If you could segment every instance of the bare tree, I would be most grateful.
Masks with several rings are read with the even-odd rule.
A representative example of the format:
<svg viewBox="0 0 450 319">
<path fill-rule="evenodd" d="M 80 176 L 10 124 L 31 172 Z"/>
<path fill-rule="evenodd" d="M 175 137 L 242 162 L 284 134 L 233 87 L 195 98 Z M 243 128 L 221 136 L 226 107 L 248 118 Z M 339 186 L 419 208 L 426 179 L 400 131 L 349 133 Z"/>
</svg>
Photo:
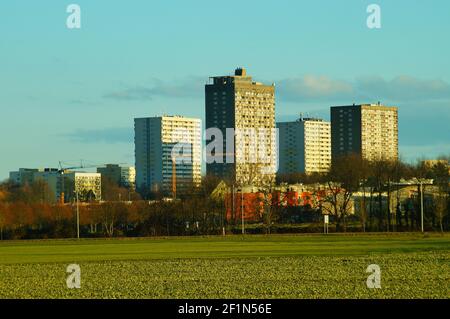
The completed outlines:
<svg viewBox="0 0 450 319">
<path fill-rule="evenodd" d="M 3 232 L 6 225 L 6 220 L 7 210 L 8 208 L 6 204 L 0 201 L 0 240 L 3 240 Z"/>
<path fill-rule="evenodd" d="M 127 209 L 123 203 L 105 203 L 100 206 L 102 219 L 102 222 L 106 235 L 110 237 L 114 237 L 114 232 L 117 225 L 118 224 L 127 220 Z"/>
<path fill-rule="evenodd" d="M 388 161 L 380 159 L 381 160 L 372 161 L 371 165 L 372 185 L 377 196 L 378 206 L 377 214 L 378 220 L 378 230 L 384 229 L 389 232 L 390 226 L 390 221 L 389 202 L 387 201 L 386 213 L 383 208 L 383 196 L 388 190 L 388 186 L 390 183 L 390 173 L 392 169 L 392 163 Z"/>
<path fill-rule="evenodd" d="M 346 217 L 350 214 L 352 206 L 351 201 L 353 194 L 359 189 L 361 181 L 366 173 L 364 173 L 365 167 L 364 162 L 358 154 L 350 154 L 333 160 L 333 162 L 328 176 L 327 189 L 325 197 L 321 204 L 322 208 L 327 211 L 336 218 L 336 230 L 341 231 L 341 225 L 343 225 L 343 231 L 346 232 Z"/>
<path fill-rule="evenodd" d="M 438 193 L 434 200 L 435 204 L 434 210 L 435 216 L 438 220 L 441 232 L 443 232 L 443 218 L 447 215 L 448 211 L 449 199 L 449 183 L 450 177 L 448 159 L 443 161 L 439 161 L 432 169 L 432 173 L 434 181 L 438 188 Z"/>
<path fill-rule="evenodd" d="M 434 212 L 437 219 L 439 223 L 440 231 L 442 232 L 444 231 L 443 224 L 444 217 L 446 216 L 448 212 L 448 208 L 449 198 L 448 194 L 440 193 L 438 195 L 434 197 Z"/>
<path fill-rule="evenodd" d="M 265 226 L 267 235 L 271 233 L 271 228 L 273 223 L 278 219 L 280 207 L 274 200 L 274 192 L 273 187 L 270 185 L 267 187 L 260 188 L 259 192 L 257 195 L 255 208 L 260 212 L 259 215 L 263 222 Z"/>
</svg>

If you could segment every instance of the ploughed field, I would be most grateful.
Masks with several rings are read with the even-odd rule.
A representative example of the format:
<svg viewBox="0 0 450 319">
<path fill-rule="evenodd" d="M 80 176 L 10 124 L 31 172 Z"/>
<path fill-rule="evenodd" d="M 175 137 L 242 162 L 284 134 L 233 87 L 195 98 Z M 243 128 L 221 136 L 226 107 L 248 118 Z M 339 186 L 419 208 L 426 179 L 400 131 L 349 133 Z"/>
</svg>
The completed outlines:
<svg viewBox="0 0 450 319">
<path fill-rule="evenodd" d="M 283 235 L 167 238 L 56 240 L 0 242 L 0 298 L 450 298 L 450 234 L 371 234 L 345 235 L 331 234 L 327 235 Z M 68 289 L 66 280 L 69 275 L 65 270 L 69 264 L 79 264 L 81 271 L 81 289 Z M 366 282 L 371 273 L 365 271 L 370 264 L 379 265 L 381 272 L 381 289 L 368 289 Z"/>
</svg>

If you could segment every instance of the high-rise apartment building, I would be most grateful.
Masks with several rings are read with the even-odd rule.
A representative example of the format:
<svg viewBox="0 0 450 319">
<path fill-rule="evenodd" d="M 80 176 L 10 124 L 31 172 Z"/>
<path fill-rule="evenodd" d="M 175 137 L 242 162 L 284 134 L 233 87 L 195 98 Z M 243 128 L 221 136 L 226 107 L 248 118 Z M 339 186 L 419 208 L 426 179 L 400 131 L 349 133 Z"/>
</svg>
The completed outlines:
<svg viewBox="0 0 450 319">
<path fill-rule="evenodd" d="M 315 118 L 301 118 L 296 121 L 290 122 L 280 122 L 276 124 L 279 131 L 279 167 L 278 174 L 282 175 L 294 173 L 325 173 L 329 170 L 331 163 L 331 127 L 330 122 Z"/>
<path fill-rule="evenodd" d="M 214 155 L 219 157 L 223 160 L 213 162 L 209 162 L 207 153 L 207 173 L 231 180 L 239 185 L 274 183 L 277 167 L 275 116 L 275 86 L 254 82 L 251 76 L 246 75 L 246 70 L 240 68 L 235 70 L 234 76 L 219 76 L 210 78 L 210 83 L 205 86 L 206 129 L 216 128 L 222 133 L 223 143 L 219 149 L 215 149 Z M 212 139 L 212 142 L 220 137 L 216 136 Z"/>
<path fill-rule="evenodd" d="M 369 104 L 331 107 L 331 123 L 332 153 L 333 160 L 341 156 L 351 154 L 359 154 L 365 159 L 370 161 L 379 160 L 398 160 L 398 111 L 397 107 L 390 107 L 381 105 L 379 104 Z"/>
<path fill-rule="evenodd" d="M 135 150 L 136 172 L 136 186 L 141 192 L 152 191 L 160 191 L 164 193 L 171 193 L 175 184 L 177 192 L 182 192 L 190 187 L 199 185 L 201 181 L 201 119 L 189 118 L 178 116 L 161 116 L 163 117 L 141 118 L 135 119 Z"/>
</svg>

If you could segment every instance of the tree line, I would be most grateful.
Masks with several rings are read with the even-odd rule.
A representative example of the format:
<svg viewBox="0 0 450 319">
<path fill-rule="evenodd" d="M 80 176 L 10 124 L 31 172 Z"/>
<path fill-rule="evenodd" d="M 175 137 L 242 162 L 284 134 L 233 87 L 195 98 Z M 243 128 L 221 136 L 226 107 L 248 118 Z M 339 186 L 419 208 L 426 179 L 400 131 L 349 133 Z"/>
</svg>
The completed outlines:
<svg viewBox="0 0 450 319">
<path fill-rule="evenodd" d="M 317 207 L 289 207 L 274 202 L 273 192 L 275 184 L 262 188 L 255 204 L 259 207 L 252 221 L 253 225 L 247 225 L 249 231 L 268 233 L 284 228 L 288 232 L 290 228 L 279 225 L 309 223 L 313 225 L 303 231 L 320 231 L 324 214 L 329 214 L 334 231 L 420 231 L 420 196 L 413 197 L 395 207 L 389 204 L 399 188 L 398 182 L 412 178 L 433 179 L 434 185 L 424 187 L 427 195 L 432 187 L 433 196 L 427 196 L 424 209 L 426 230 L 439 231 L 448 231 L 450 206 L 448 165 L 443 162 L 430 166 L 423 163 L 413 165 L 398 161 L 393 162 L 383 161 L 368 162 L 355 155 L 350 155 L 333 162 L 328 174 L 292 174 L 278 177 L 277 184 L 292 184 L 299 183 L 320 185 L 314 195 L 320 198 Z M 83 203 L 79 205 L 81 237 L 144 236 L 203 235 L 223 234 L 224 229 L 228 232 L 240 232 L 240 218 L 227 219 L 224 196 L 211 196 L 220 182 L 216 176 L 205 176 L 199 186 L 173 200 L 163 199 L 161 194 L 152 194 L 143 200 L 139 194 L 106 182 L 103 187 L 104 202 Z M 48 186 L 39 180 L 34 183 L 21 186 L 7 182 L 0 184 L 0 239 L 69 238 L 76 237 L 76 204 L 50 204 Z M 357 208 L 352 200 L 357 192 L 362 195 Z M 415 185 L 417 195 L 420 191 L 419 186 Z"/>
<path fill-rule="evenodd" d="M 78 205 L 80 220 L 81 237 L 157 236 L 190 235 L 206 235 L 221 234 L 224 226 L 224 212 L 223 203 L 209 196 L 219 182 L 215 177 L 205 177 L 200 187 L 174 201 L 166 199 L 142 200 L 138 194 L 129 194 L 129 190 L 114 187 L 104 190 L 108 200 L 103 202 L 85 202 Z M 75 202 L 67 204 L 53 204 L 46 198 L 48 191 L 47 185 L 40 181 L 21 186 L 7 182 L 0 185 L 0 239 L 76 238 L 76 218 L 77 206 Z M 158 194 L 152 196 L 158 198 Z"/>
<path fill-rule="evenodd" d="M 421 200 L 419 195 L 421 191 L 419 184 L 421 180 L 433 180 L 433 185 L 424 186 L 424 193 L 428 195 L 425 199 L 424 212 L 425 225 L 427 229 L 444 231 L 449 229 L 450 192 L 449 185 L 449 157 L 443 157 L 431 165 L 424 161 L 420 161 L 416 164 L 409 164 L 400 160 L 394 161 L 381 160 L 375 161 L 368 161 L 355 154 L 351 154 L 334 160 L 328 173 L 324 174 L 292 174 L 278 177 L 278 183 L 302 183 L 309 184 L 318 183 L 325 186 L 318 191 L 323 195 L 319 204 L 322 208 L 322 213 L 329 214 L 335 222 L 337 231 L 346 231 L 349 221 L 357 222 L 361 225 L 362 231 L 414 231 L 420 229 L 421 218 L 420 213 Z M 393 209 L 391 204 L 401 189 L 405 187 L 404 183 L 413 180 L 411 187 L 418 196 L 413 196 L 402 202 L 397 200 L 397 205 Z M 354 212 L 354 195 L 358 192 L 361 196 L 358 209 Z"/>
</svg>

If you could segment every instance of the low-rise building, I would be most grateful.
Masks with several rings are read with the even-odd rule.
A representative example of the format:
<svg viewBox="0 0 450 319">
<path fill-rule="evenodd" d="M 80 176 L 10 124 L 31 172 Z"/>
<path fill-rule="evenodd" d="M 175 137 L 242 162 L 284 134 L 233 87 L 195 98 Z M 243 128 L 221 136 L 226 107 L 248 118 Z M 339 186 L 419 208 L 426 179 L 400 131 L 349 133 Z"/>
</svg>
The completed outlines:
<svg viewBox="0 0 450 319">
<path fill-rule="evenodd" d="M 65 172 L 63 175 L 63 182 L 64 194 L 65 202 L 70 202 L 76 200 L 89 202 L 94 201 L 101 201 L 101 173 L 71 172 Z"/>
<path fill-rule="evenodd" d="M 17 171 L 14 171 L 9 173 L 9 181 L 15 184 L 20 185 L 30 184 L 33 182 L 34 174 L 35 173 L 40 171 L 39 169 L 21 168 Z"/>
<path fill-rule="evenodd" d="M 64 191 L 63 189 L 63 185 L 60 170 L 52 168 L 54 169 L 48 169 L 40 170 L 33 174 L 33 182 L 43 182 L 47 185 L 49 193 L 46 197 L 50 203 L 62 202 L 62 196 Z"/>
<path fill-rule="evenodd" d="M 131 189 L 135 189 L 136 176 L 136 172 L 135 167 L 126 167 L 115 164 L 108 164 L 104 167 L 97 168 L 97 173 L 100 173 L 102 177 L 102 183 L 108 182 L 112 182 L 118 186 L 127 188 Z"/>
<path fill-rule="evenodd" d="M 10 181 L 20 186 L 29 185 L 39 182 L 44 182 L 47 186 L 45 189 L 45 194 L 42 194 L 46 202 L 53 203 L 59 203 L 70 202 L 76 199 L 77 193 L 80 201 L 101 201 L 101 174 L 97 173 L 75 172 L 67 170 L 62 170 L 54 168 L 34 169 L 26 169 L 22 168 L 15 172 L 10 172 Z"/>
</svg>

